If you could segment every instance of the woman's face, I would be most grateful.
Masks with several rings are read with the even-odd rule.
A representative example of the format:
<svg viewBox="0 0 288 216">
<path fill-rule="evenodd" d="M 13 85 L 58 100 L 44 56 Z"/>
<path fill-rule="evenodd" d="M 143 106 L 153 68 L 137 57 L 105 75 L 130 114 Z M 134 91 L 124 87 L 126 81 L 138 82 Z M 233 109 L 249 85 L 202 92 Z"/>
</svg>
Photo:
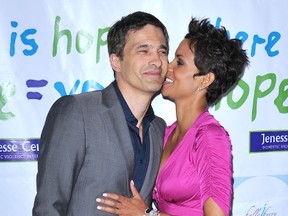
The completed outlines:
<svg viewBox="0 0 288 216">
<path fill-rule="evenodd" d="M 198 86 L 201 85 L 199 76 L 193 76 L 198 73 L 198 70 L 194 63 L 194 54 L 191 50 L 189 45 L 189 41 L 185 38 L 179 45 L 175 53 L 175 57 L 168 67 L 168 72 L 165 79 L 162 90 L 162 95 L 174 101 L 185 99 L 193 99 L 197 90 Z"/>
</svg>

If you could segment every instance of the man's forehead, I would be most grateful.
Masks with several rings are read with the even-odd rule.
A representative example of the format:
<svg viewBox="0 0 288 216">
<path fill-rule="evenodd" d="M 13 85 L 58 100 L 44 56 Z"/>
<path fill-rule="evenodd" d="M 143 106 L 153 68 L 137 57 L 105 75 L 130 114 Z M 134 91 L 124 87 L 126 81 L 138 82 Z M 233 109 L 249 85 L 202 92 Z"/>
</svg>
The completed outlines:
<svg viewBox="0 0 288 216">
<path fill-rule="evenodd" d="M 135 47 L 151 47 L 151 48 L 156 46 L 157 47 L 167 48 L 165 37 L 161 29 L 161 28 L 152 26 L 155 28 L 159 29 L 159 30 L 161 33 L 153 31 L 154 30 L 151 31 L 143 28 L 136 30 L 131 30 L 127 33 L 126 40 L 126 46 L 128 43 L 132 46 Z"/>
</svg>

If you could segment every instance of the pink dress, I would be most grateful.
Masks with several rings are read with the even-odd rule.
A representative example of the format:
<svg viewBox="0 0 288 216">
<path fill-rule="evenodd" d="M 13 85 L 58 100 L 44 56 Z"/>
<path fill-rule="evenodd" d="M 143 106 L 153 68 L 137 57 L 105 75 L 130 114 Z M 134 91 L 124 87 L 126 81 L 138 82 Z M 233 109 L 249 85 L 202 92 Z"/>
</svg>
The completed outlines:
<svg viewBox="0 0 288 216">
<path fill-rule="evenodd" d="M 204 216 L 203 207 L 206 201 L 210 196 L 217 203 L 227 216 L 229 215 L 231 206 L 232 190 L 232 161 L 231 142 L 228 133 L 210 113 L 206 110 L 200 115 L 187 132 L 181 141 L 170 156 L 160 171 L 158 175 L 153 193 L 153 197 L 157 202 L 160 212 L 166 213 L 175 216 Z M 164 147 L 169 136 L 176 126 L 176 122 L 166 129 L 164 140 Z"/>
</svg>

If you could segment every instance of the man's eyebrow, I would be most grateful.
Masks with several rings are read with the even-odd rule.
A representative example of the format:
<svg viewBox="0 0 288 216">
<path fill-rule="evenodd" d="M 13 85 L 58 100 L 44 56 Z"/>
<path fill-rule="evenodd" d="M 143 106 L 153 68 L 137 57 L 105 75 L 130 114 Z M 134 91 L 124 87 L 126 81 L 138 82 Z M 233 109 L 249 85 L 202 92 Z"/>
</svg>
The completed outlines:
<svg viewBox="0 0 288 216">
<path fill-rule="evenodd" d="M 159 47 L 162 49 L 168 50 L 168 47 L 165 45 L 163 44 Z"/>
<path fill-rule="evenodd" d="M 136 49 L 146 48 L 152 45 L 144 44 L 140 44 L 136 46 Z"/>
<path fill-rule="evenodd" d="M 148 44 L 147 44 L 140 44 L 136 46 L 136 49 L 147 48 L 152 46 Z M 168 47 L 166 45 L 162 44 L 160 45 L 160 49 L 163 49 L 168 50 Z"/>
</svg>

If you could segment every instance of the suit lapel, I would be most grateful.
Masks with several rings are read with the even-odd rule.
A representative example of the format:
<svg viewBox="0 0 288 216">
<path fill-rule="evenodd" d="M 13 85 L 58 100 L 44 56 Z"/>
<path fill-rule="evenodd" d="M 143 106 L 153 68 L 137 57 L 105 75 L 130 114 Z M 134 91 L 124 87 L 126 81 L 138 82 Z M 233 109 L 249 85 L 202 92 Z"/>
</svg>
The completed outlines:
<svg viewBox="0 0 288 216">
<path fill-rule="evenodd" d="M 103 121 L 103 125 L 111 136 L 108 137 L 111 139 L 111 142 L 115 143 L 115 147 L 118 147 L 119 151 L 122 155 L 126 165 L 127 175 L 127 185 L 129 189 L 129 180 L 133 171 L 134 165 L 134 152 L 125 116 L 115 91 L 112 85 L 109 85 L 103 92 L 103 105 L 108 109 L 105 109 L 101 117 Z"/>
<path fill-rule="evenodd" d="M 149 131 L 150 139 L 150 159 L 148 167 L 146 176 L 142 187 L 140 193 L 143 199 L 146 200 L 149 195 L 150 195 L 151 191 L 151 187 L 153 188 L 159 167 L 161 156 L 162 151 L 163 135 L 161 138 L 161 131 L 158 130 L 159 126 L 156 122 L 155 120 L 151 122 L 151 123 Z"/>
</svg>

